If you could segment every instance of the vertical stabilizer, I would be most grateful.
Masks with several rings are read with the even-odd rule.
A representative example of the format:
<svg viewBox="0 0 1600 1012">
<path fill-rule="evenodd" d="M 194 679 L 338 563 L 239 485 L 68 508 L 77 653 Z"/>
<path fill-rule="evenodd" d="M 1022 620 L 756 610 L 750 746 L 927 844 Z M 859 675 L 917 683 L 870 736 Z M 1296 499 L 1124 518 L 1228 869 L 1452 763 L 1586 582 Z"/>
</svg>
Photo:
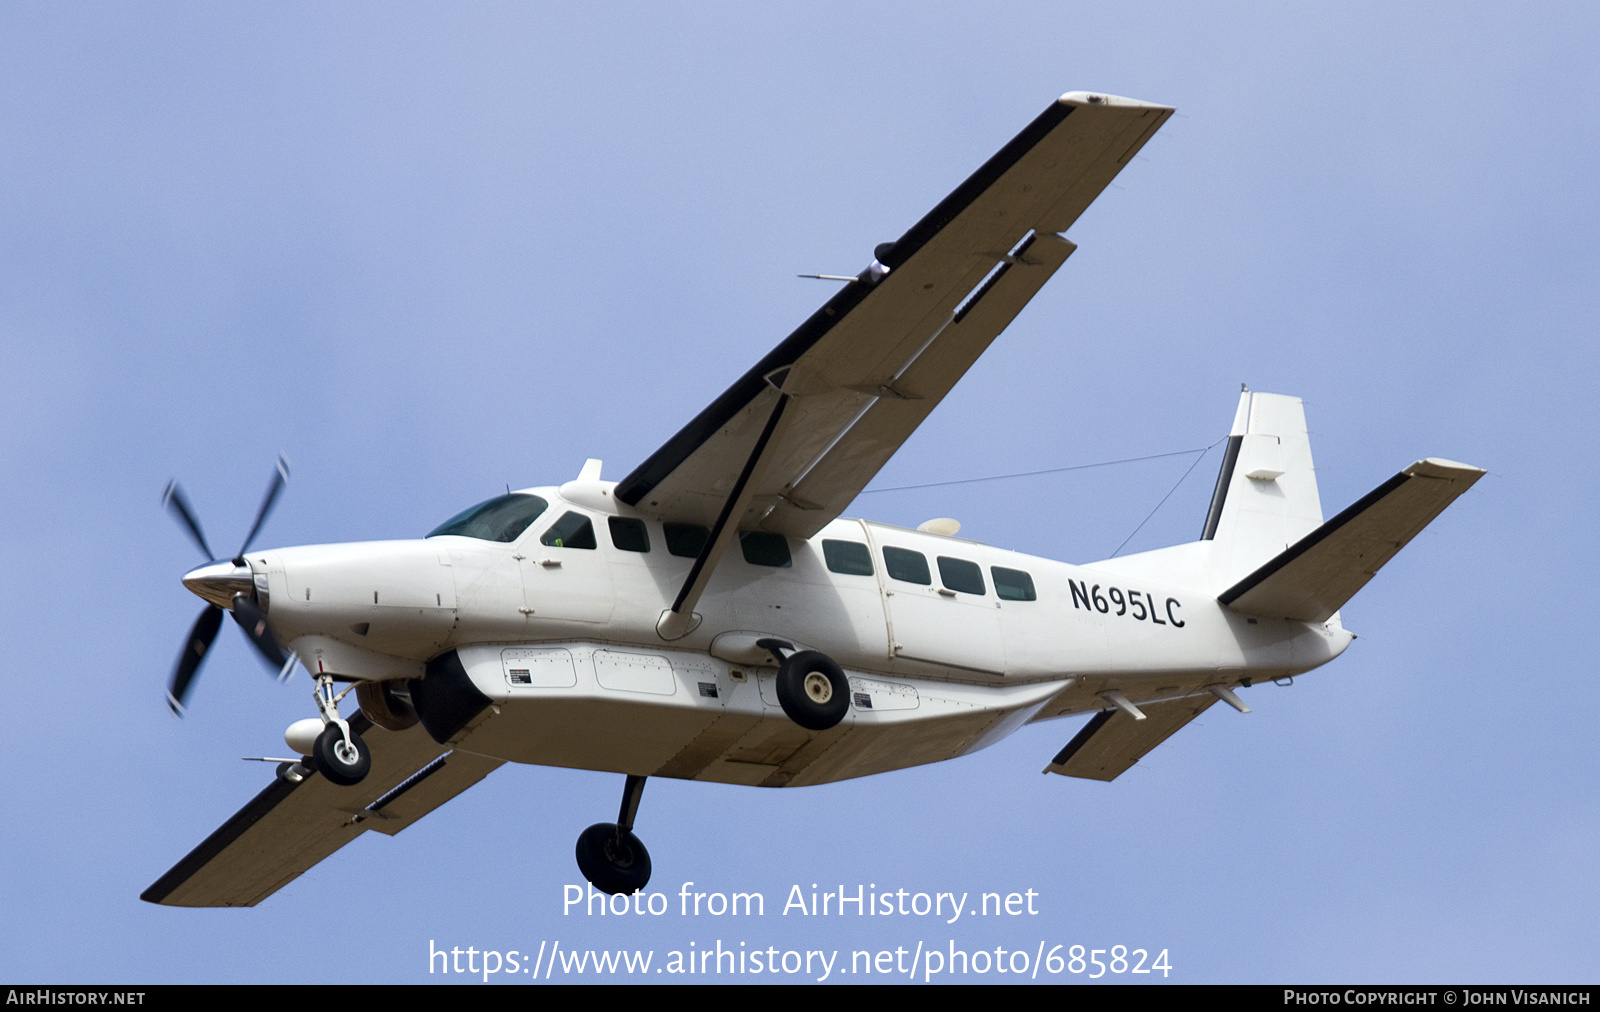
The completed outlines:
<svg viewBox="0 0 1600 1012">
<path fill-rule="evenodd" d="M 1246 391 L 1241 396 L 1201 540 L 1216 542 L 1216 574 L 1227 581 L 1237 579 L 1278 554 L 1323 523 L 1322 513 L 1301 398 L 1283 395 Z"/>
</svg>

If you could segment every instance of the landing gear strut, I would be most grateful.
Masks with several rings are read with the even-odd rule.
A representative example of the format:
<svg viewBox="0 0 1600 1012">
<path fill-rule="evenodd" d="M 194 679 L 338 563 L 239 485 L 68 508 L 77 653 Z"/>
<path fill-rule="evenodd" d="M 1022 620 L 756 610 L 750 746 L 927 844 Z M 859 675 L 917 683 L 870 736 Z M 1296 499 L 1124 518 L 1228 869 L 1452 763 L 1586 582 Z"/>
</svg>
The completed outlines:
<svg viewBox="0 0 1600 1012">
<path fill-rule="evenodd" d="M 830 657 L 815 650 L 794 651 L 793 644 L 773 638 L 763 638 L 756 645 L 768 650 L 779 663 L 775 684 L 779 702 L 786 715 L 797 724 L 809 730 L 820 731 L 834 727 L 848 714 L 850 703 L 848 679 L 840 666 Z"/>
<path fill-rule="evenodd" d="M 626 780 L 618 822 L 614 824 L 602 823 L 590 826 L 579 836 L 576 847 L 576 858 L 581 872 L 594 887 L 609 894 L 631 894 L 643 889 L 650 877 L 651 865 L 648 851 L 632 831 L 646 777 L 629 774 Z"/>
<path fill-rule="evenodd" d="M 311 754 L 317 769 L 329 781 L 342 786 L 350 786 L 358 783 L 367 775 L 371 765 L 371 753 L 361 738 L 338 713 L 338 698 L 333 693 L 331 676 L 325 673 L 317 675 L 315 697 L 325 727 L 315 741 Z"/>
</svg>

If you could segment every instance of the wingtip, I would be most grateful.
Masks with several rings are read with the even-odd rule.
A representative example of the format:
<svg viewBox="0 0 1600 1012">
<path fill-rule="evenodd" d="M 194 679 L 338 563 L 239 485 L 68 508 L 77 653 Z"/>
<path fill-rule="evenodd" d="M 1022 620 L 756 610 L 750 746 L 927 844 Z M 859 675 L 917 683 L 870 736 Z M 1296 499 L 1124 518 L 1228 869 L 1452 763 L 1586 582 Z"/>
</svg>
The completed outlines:
<svg viewBox="0 0 1600 1012">
<path fill-rule="evenodd" d="M 1416 462 L 1404 471 L 1406 475 L 1456 480 L 1465 479 L 1474 481 L 1486 474 L 1486 470 L 1475 466 L 1447 459 L 1430 457 Z"/>
<path fill-rule="evenodd" d="M 1173 107 L 1110 94 L 1084 91 L 1073 91 L 1061 95 L 1058 100 L 1059 104 L 1077 106 L 1095 106 L 1173 111 Z"/>
</svg>

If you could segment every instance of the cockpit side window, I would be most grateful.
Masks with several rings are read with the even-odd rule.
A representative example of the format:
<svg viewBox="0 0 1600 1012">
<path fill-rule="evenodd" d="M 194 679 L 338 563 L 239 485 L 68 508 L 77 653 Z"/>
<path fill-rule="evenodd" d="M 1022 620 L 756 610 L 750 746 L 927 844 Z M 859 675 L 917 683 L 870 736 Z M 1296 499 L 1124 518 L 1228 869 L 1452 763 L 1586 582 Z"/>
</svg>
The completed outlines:
<svg viewBox="0 0 1600 1012">
<path fill-rule="evenodd" d="M 500 542 L 515 541 L 548 507 L 547 501 L 538 496 L 524 493 L 511 493 L 480 503 L 453 517 L 429 533 L 426 537 L 453 535 Z"/>
<path fill-rule="evenodd" d="M 597 542 L 593 526 L 589 518 L 578 513 L 569 511 L 556 521 L 541 537 L 541 542 L 548 546 L 573 549 L 597 549 Z"/>
</svg>

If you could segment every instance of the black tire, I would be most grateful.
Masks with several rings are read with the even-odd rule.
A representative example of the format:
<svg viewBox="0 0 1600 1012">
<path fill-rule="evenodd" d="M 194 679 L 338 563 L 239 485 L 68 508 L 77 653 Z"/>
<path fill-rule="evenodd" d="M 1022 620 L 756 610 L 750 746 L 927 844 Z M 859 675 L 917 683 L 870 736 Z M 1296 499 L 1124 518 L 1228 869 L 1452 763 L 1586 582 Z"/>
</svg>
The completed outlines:
<svg viewBox="0 0 1600 1012">
<path fill-rule="evenodd" d="M 594 887 L 608 894 L 631 894 L 643 889 L 651 876 L 651 862 L 648 852 L 640 840 L 631 832 L 623 833 L 619 842 L 616 824 L 602 823 L 590 826 L 579 836 L 576 847 L 576 859 L 581 872 Z"/>
<path fill-rule="evenodd" d="M 818 651 L 801 651 L 791 655 L 780 665 L 776 680 L 777 695 L 784 712 L 797 724 L 810 730 L 826 730 L 838 724 L 848 712 L 850 704 L 848 681 L 842 669 L 833 659 Z"/>
<path fill-rule="evenodd" d="M 352 786 L 362 781 L 370 769 L 371 753 L 359 735 L 352 731 L 350 735 L 351 742 L 355 747 L 355 754 L 353 758 L 345 754 L 343 733 L 337 725 L 329 724 L 318 737 L 314 745 L 312 757 L 318 771 L 331 782 L 343 786 Z"/>
</svg>

